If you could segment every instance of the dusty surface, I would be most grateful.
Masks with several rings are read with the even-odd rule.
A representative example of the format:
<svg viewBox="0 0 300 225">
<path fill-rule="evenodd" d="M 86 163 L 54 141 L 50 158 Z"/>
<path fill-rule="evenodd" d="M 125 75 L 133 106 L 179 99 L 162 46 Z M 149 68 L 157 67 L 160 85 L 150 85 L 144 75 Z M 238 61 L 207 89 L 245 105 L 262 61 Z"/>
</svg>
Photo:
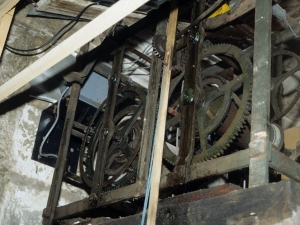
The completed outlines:
<svg viewBox="0 0 300 225">
<path fill-rule="evenodd" d="M 28 93 L 24 92 L 0 104 L 0 209 L 0 224 L 42 224 L 42 211 L 46 205 L 53 172 L 53 168 L 44 165 L 31 160 L 31 157 L 37 129 L 42 110 L 49 106 L 49 103 L 44 102 L 28 97 Z M 67 22 L 53 19 L 31 18 L 25 17 L 28 7 L 20 8 L 16 13 L 11 31 L 8 37 L 8 43 L 12 46 L 25 49 L 39 46 L 47 40 L 59 29 Z M 5 50 L 2 58 L 0 62 L 0 85 L 5 82 L 43 55 L 35 56 L 19 56 Z M 81 199 L 85 196 L 85 192 L 78 190 L 68 185 L 64 185 L 60 204 L 66 204 L 76 200 Z M 79 29 L 77 25 L 73 31 Z M 25 91 L 28 87 L 23 88 Z"/>
</svg>

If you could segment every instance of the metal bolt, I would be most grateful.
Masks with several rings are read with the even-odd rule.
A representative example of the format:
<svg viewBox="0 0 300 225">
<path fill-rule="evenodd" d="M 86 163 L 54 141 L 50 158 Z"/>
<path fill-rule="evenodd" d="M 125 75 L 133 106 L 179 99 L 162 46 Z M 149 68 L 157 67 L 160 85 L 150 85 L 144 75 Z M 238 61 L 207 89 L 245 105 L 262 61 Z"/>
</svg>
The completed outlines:
<svg viewBox="0 0 300 225">
<path fill-rule="evenodd" d="M 109 78 L 110 80 L 110 82 L 114 83 L 118 80 L 117 79 L 115 75 L 113 75 Z"/>
<path fill-rule="evenodd" d="M 186 106 L 190 104 L 194 101 L 194 94 L 192 89 L 188 89 L 186 90 L 185 90 L 181 96 L 181 98 L 180 99 L 183 106 Z"/>
<path fill-rule="evenodd" d="M 74 149 L 72 148 L 70 148 L 70 152 L 74 152 Z"/>
<path fill-rule="evenodd" d="M 200 40 L 200 36 L 199 32 L 194 33 L 190 34 L 189 38 L 191 43 L 195 44 L 196 43 Z"/>
<path fill-rule="evenodd" d="M 104 128 L 104 134 L 103 132 L 104 136 L 108 135 L 109 131 L 108 128 Z"/>
</svg>

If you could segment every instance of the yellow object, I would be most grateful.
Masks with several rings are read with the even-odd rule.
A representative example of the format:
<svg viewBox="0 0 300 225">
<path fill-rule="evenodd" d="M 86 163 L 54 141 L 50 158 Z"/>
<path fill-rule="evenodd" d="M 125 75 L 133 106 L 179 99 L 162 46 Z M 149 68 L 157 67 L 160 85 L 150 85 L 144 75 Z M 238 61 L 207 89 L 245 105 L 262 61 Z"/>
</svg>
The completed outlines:
<svg viewBox="0 0 300 225">
<path fill-rule="evenodd" d="M 209 17 L 209 18 L 213 18 L 218 16 L 227 12 L 231 9 L 229 5 L 226 3 L 224 4 L 210 16 Z"/>
</svg>

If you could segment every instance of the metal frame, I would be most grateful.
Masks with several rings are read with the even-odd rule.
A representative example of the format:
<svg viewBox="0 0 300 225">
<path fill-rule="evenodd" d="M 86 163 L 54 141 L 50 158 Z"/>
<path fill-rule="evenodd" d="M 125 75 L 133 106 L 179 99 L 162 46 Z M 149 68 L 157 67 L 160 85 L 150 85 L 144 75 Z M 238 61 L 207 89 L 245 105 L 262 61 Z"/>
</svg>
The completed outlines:
<svg viewBox="0 0 300 225">
<path fill-rule="evenodd" d="M 292 38 L 293 34 L 289 29 L 285 30 L 279 33 L 271 34 L 272 0 L 256 0 L 255 46 L 244 50 L 250 56 L 254 55 L 254 71 L 253 96 L 252 119 L 251 128 L 252 126 L 250 148 L 236 153 L 209 161 L 190 165 L 189 163 L 190 155 L 188 150 L 192 146 L 192 141 L 187 141 L 185 147 L 187 152 L 181 152 L 182 158 L 176 166 L 173 172 L 161 177 L 160 189 L 171 187 L 194 180 L 226 173 L 239 169 L 250 167 L 249 187 L 253 187 L 268 183 L 268 179 L 269 167 L 287 176 L 296 181 L 300 182 L 300 164 L 292 160 L 271 146 L 269 142 L 268 135 L 269 108 L 270 102 L 269 94 L 270 84 L 271 45 L 278 44 Z M 101 179 L 96 181 L 93 186 L 92 193 L 89 197 L 73 203 L 55 208 L 54 220 L 60 220 L 66 218 L 75 216 L 82 212 L 101 207 L 110 204 L 138 197 L 145 195 L 148 170 L 150 159 L 150 151 L 153 141 L 155 114 L 156 108 L 152 106 L 157 103 L 159 83 L 162 63 L 156 56 L 152 56 L 152 64 L 146 104 L 144 128 L 138 166 L 137 179 L 135 183 L 121 188 L 104 193 L 100 193 L 101 187 Z M 166 19 L 162 9 L 160 11 L 158 22 L 156 30 L 156 34 L 165 34 L 166 24 Z M 201 48 L 201 44 L 200 40 L 190 54 L 191 58 L 186 69 L 189 70 L 191 65 L 196 64 L 191 60 L 197 60 L 197 53 Z M 133 28 L 129 28 L 126 33 L 127 35 L 123 40 L 129 37 L 129 32 L 136 31 L 143 28 L 147 24 L 151 24 L 150 20 L 146 17 L 143 23 L 141 22 Z M 186 88 L 192 88 L 193 76 L 192 72 L 190 77 L 186 77 Z M 192 104 L 186 112 L 193 116 L 195 106 Z M 294 31 L 300 35 L 300 26 L 294 26 Z M 116 60 L 111 71 L 115 71 L 118 66 Z M 200 32 L 205 23 L 199 26 L 196 31 Z M 251 8 L 254 4 L 254 0 L 249 0 Z M 233 19 L 232 15 L 237 15 L 228 13 L 228 18 Z M 102 129 L 110 125 L 104 123 Z M 217 25 L 223 25 L 217 20 L 216 20 Z M 244 13 L 250 10 L 246 7 Z M 237 11 L 239 16 L 244 14 Z M 191 134 L 187 130 L 188 138 Z M 245 4 L 249 1 L 241 1 Z M 266 59 L 266 63 L 260 63 Z M 110 92 L 108 96 L 114 96 Z M 195 71 L 201 70 L 196 67 Z M 64 170 L 61 166 L 60 172 Z M 261 49 L 267 49 L 262 52 Z M 106 138 L 102 136 L 99 138 Z"/>
<path fill-rule="evenodd" d="M 271 78 L 271 33 L 272 11 L 272 0 L 263 0 L 265 1 L 256 0 L 255 21 L 254 53 L 253 62 L 253 83 L 252 102 L 256 104 L 252 104 L 251 129 L 251 141 L 249 145 L 250 149 L 250 164 L 249 187 L 253 187 L 268 183 L 269 179 L 269 162 L 271 146 L 269 139 L 269 130 L 268 125 L 270 114 L 270 100 Z"/>
</svg>

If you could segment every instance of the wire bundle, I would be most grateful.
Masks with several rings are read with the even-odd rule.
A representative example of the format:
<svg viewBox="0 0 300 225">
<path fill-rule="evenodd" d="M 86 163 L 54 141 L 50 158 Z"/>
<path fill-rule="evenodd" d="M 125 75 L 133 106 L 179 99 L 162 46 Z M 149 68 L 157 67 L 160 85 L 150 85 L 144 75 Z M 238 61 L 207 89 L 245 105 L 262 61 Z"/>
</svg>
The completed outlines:
<svg viewBox="0 0 300 225">
<path fill-rule="evenodd" d="M 47 41 L 43 44 L 37 47 L 29 49 L 21 49 L 12 47 L 7 44 L 5 46 L 8 50 L 16 54 L 25 55 L 35 55 L 39 54 L 43 52 L 49 48 L 54 44 L 68 31 L 76 24 L 87 9 L 94 5 L 99 5 L 99 3 L 92 3 L 84 8 L 81 12 L 68 23 L 64 26 L 55 34 Z M 48 46 L 47 48 L 40 52 L 30 53 L 27 52 L 32 52 L 45 48 L 47 45 Z M 25 53 L 25 54 L 23 53 L 24 51 Z"/>
</svg>

